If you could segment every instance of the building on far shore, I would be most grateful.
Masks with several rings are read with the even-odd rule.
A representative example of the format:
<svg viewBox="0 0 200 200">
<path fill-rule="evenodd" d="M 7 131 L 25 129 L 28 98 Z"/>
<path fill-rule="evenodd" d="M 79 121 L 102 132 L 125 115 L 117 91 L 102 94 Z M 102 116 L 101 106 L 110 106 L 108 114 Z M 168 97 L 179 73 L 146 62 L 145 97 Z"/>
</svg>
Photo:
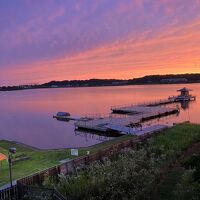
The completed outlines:
<svg viewBox="0 0 200 200">
<path fill-rule="evenodd" d="M 112 82 L 112 85 L 116 86 L 120 85 L 124 85 L 128 84 L 128 81 L 126 80 L 122 81 L 116 81 Z"/>
<path fill-rule="evenodd" d="M 161 79 L 161 81 L 159 82 L 164 83 L 185 83 L 189 81 L 185 78 L 170 78 L 168 79 Z"/>
</svg>

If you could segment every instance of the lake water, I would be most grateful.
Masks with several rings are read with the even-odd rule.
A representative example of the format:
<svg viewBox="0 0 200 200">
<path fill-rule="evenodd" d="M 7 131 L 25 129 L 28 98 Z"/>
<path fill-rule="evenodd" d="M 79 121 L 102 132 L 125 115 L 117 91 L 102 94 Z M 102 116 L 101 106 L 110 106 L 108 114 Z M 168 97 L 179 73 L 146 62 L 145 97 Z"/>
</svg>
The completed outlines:
<svg viewBox="0 0 200 200">
<path fill-rule="evenodd" d="M 53 115 L 60 111 L 66 111 L 74 115 L 82 116 L 99 114 L 106 115 L 110 113 L 110 107 L 120 105 L 145 102 L 162 99 L 172 95 L 177 95 L 176 90 L 186 86 L 184 85 L 141 85 L 139 86 L 92 87 L 78 88 L 46 89 L 30 90 L 7 92 L 0 92 L 0 139 L 12 140 L 24 143 L 35 147 L 44 149 L 51 148 L 60 148 L 83 147 L 99 143 L 99 142 L 110 139 L 105 137 L 87 133 L 75 132 L 73 122 L 63 122 L 53 119 Z M 200 84 L 188 84 L 187 87 L 193 90 L 193 94 L 197 96 L 197 100 L 194 102 L 190 102 L 189 105 L 183 105 L 187 108 L 181 109 L 179 116 L 174 115 L 160 119 L 159 123 L 163 124 L 166 123 L 180 122 L 190 120 L 191 122 L 200 123 L 200 106 L 199 102 L 200 94 Z M 156 119 L 152 123 L 158 123 Z"/>
</svg>

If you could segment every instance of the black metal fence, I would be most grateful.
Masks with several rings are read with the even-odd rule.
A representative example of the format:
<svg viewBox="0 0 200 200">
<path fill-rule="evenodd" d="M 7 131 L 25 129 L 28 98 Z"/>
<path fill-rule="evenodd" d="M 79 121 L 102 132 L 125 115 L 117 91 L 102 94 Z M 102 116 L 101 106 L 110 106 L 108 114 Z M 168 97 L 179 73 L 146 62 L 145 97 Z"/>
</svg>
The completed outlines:
<svg viewBox="0 0 200 200">
<path fill-rule="evenodd" d="M 54 189 L 44 188 L 46 187 L 29 186 L 18 183 L 17 190 L 18 188 L 18 199 L 27 200 L 33 199 L 34 200 L 40 199 L 51 200 L 65 200 L 67 199 L 56 190 Z"/>
<path fill-rule="evenodd" d="M 13 186 L 13 187 L 8 188 L 0 191 L 0 200 L 18 200 L 18 193 L 17 186 Z"/>
<path fill-rule="evenodd" d="M 67 200 L 65 197 L 56 190 L 43 187 L 31 186 L 25 185 L 18 183 L 18 185 L 16 185 L 11 188 L 5 189 L 0 191 L 0 200 L 35 200 L 39 199 L 39 200 L 43 199 L 48 200 Z"/>
</svg>

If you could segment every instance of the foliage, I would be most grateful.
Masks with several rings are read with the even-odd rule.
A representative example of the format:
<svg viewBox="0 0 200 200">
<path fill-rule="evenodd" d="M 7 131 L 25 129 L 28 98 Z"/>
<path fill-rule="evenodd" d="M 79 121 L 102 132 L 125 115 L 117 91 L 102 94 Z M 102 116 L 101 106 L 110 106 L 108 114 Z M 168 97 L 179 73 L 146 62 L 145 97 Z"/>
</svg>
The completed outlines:
<svg viewBox="0 0 200 200">
<path fill-rule="evenodd" d="M 34 191 L 36 192 L 30 191 L 25 195 L 24 196 L 22 199 L 23 200 L 53 200 L 52 196 L 49 192 L 49 194 L 46 192 L 40 192 Z"/>
<path fill-rule="evenodd" d="M 193 172 L 194 180 L 195 181 L 196 181 L 200 183 L 200 155 L 192 155 L 190 159 L 185 162 L 184 165 L 186 168 L 187 169 L 195 169 L 194 174 Z"/>
<path fill-rule="evenodd" d="M 185 150 L 189 147 L 194 143 L 198 142 L 200 138 L 200 134 L 199 125 L 193 124 L 181 124 L 170 129 L 170 131 L 166 131 L 162 132 L 164 134 L 154 137 L 151 141 L 152 146 L 155 150 L 158 147 L 164 150 L 166 154 L 171 161 L 171 167 L 166 172 L 164 175 L 164 179 L 161 184 L 159 184 L 154 199 L 173 200 L 175 199 L 174 195 L 174 191 L 176 187 L 177 183 L 179 183 L 186 169 L 180 165 L 177 165 L 177 158 L 183 153 L 181 152 Z M 199 170 L 195 170 L 195 174 L 199 174 Z M 190 163 L 187 168 L 189 169 L 192 168 Z M 166 163 L 170 163 L 168 159 Z M 196 160 L 199 162 L 199 159 Z M 185 166 L 186 168 L 186 164 L 185 162 Z"/>
<path fill-rule="evenodd" d="M 163 153 L 157 154 L 155 152 L 151 152 L 151 148 L 147 146 L 136 151 L 129 149 L 127 149 L 120 154 L 117 159 L 113 160 L 107 159 L 102 163 L 96 163 L 88 168 L 87 170 L 81 173 L 76 176 L 60 176 L 60 181 L 55 187 L 63 194 L 71 199 L 109 199 L 113 200 L 128 199 L 147 199 L 154 187 L 161 172 L 161 164 L 166 156 L 163 155 Z"/>
<path fill-rule="evenodd" d="M 200 198 L 200 183 L 196 181 L 195 182 L 194 176 L 195 170 L 187 170 L 182 177 L 181 181 L 177 185 L 175 192 L 175 199 L 178 200 L 189 200 L 187 199 L 194 200 L 199 200 Z"/>
<path fill-rule="evenodd" d="M 177 200 L 182 199 L 180 200 L 192 199 L 190 200 L 195 200 L 200 199 L 200 160 L 200 155 L 196 155 L 194 154 L 184 163 L 184 167 L 186 168 L 185 172 L 182 177 L 181 181 L 177 184 L 175 192 L 175 196 Z"/>
<path fill-rule="evenodd" d="M 84 171 L 76 175 L 69 177 L 60 176 L 59 181 L 54 179 L 48 180 L 44 184 L 57 188 L 61 193 L 68 197 L 70 196 L 72 200 L 75 199 L 112 199 L 118 200 L 123 199 L 149 199 L 149 196 L 156 185 L 160 180 L 162 172 L 169 166 L 174 164 L 181 152 L 194 142 L 200 139 L 200 125 L 182 124 L 184 125 L 179 125 L 165 131 L 142 144 L 138 144 L 137 150 L 127 149 L 111 159 L 107 159 L 102 163 L 97 162 Z M 31 160 L 23 161 L 13 166 L 15 178 L 26 174 L 57 163 L 60 160 L 70 156 L 69 152 L 67 150 L 53 151 L 39 151 L 19 146 L 18 150 L 24 152 L 32 158 Z M 121 137 L 116 140 L 80 150 L 83 156 L 86 150 L 90 150 L 91 153 L 106 148 L 113 144 L 129 139 L 129 137 Z M 9 144 L 5 142 L 0 142 L 2 144 L 2 148 L 7 149 Z M 185 188 L 181 185 L 177 190 L 177 194 Z M 191 183 L 191 192 L 195 187 L 196 182 L 193 186 Z M 4 181 L 8 174 L 4 173 L 3 175 Z M 0 178 L 3 176 L 0 173 Z M 183 179 L 187 182 L 188 179 Z M 197 171 L 195 168 L 194 172 Z"/>
<path fill-rule="evenodd" d="M 23 177 L 45 169 L 56 165 L 59 164 L 59 161 L 68 158 L 73 158 L 75 157 L 70 155 L 70 149 L 46 150 L 41 150 L 32 148 L 23 144 L 16 143 L 10 141 L 0 140 L 0 152 L 1 152 L 7 155 L 8 153 L 8 149 L 13 146 L 17 148 L 17 151 L 16 156 L 21 156 L 19 155 L 25 154 L 26 156 L 31 158 L 32 159 L 20 161 L 13 164 L 13 177 L 14 179 L 18 179 Z M 94 152 L 108 147 L 112 145 L 129 139 L 134 136 L 122 136 L 110 141 L 105 142 L 91 147 L 85 148 L 80 148 L 79 151 L 79 156 L 87 155 L 86 154 L 87 151 Z M 0 163 L 0 186 L 9 182 L 9 170 L 7 161 L 3 162 L 2 163 L 2 167 Z"/>
<path fill-rule="evenodd" d="M 153 138 L 152 141 L 152 146 L 154 146 L 156 148 L 163 148 L 166 150 L 171 150 L 175 151 L 180 154 L 182 150 L 186 149 L 188 146 L 194 142 L 199 140 L 200 138 L 200 126 L 195 124 L 181 124 L 183 125 L 178 125 L 170 129 L 170 132 L 169 130 L 163 131 L 163 134 L 160 134 L 160 135 Z"/>
<path fill-rule="evenodd" d="M 54 186 L 66 196 L 73 200 L 74 199 L 114 199 L 118 200 L 123 199 L 148 199 L 156 184 L 160 181 L 160 177 L 163 171 L 169 166 L 174 164 L 181 153 L 181 151 L 188 147 L 192 143 L 200 138 L 200 126 L 184 124 L 175 127 L 169 130 L 162 132 L 163 133 L 151 139 L 146 143 L 138 145 L 137 150 L 127 149 L 121 152 L 118 156 L 113 159 L 107 160 L 101 164 L 96 164 L 90 167 L 85 171 L 70 177 L 60 177 L 60 182 Z"/>
</svg>

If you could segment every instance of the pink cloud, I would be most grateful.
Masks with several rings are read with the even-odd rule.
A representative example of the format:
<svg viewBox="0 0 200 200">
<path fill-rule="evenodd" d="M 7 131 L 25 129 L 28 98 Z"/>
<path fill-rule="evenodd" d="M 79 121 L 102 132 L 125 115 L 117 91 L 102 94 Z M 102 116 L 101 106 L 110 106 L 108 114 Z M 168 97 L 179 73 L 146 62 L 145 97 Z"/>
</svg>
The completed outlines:
<svg viewBox="0 0 200 200">
<path fill-rule="evenodd" d="M 108 45 L 104 45 L 101 47 L 81 53 L 73 56 L 33 63 L 27 66 L 20 66 L 17 70 L 7 71 L 4 76 L 12 76 L 15 80 L 23 83 L 36 81 L 43 82 L 50 80 L 75 79 L 85 79 L 94 77 L 101 78 L 129 78 L 146 75 L 146 74 L 171 73 L 200 72 L 200 68 L 198 67 L 200 51 L 200 21 L 198 20 L 186 26 L 178 27 L 169 27 L 162 32 L 160 32 L 152 39 L 145 38 L 145 32 L 138 40 L 133 40 L 131 38 Z"/>
</svg>

